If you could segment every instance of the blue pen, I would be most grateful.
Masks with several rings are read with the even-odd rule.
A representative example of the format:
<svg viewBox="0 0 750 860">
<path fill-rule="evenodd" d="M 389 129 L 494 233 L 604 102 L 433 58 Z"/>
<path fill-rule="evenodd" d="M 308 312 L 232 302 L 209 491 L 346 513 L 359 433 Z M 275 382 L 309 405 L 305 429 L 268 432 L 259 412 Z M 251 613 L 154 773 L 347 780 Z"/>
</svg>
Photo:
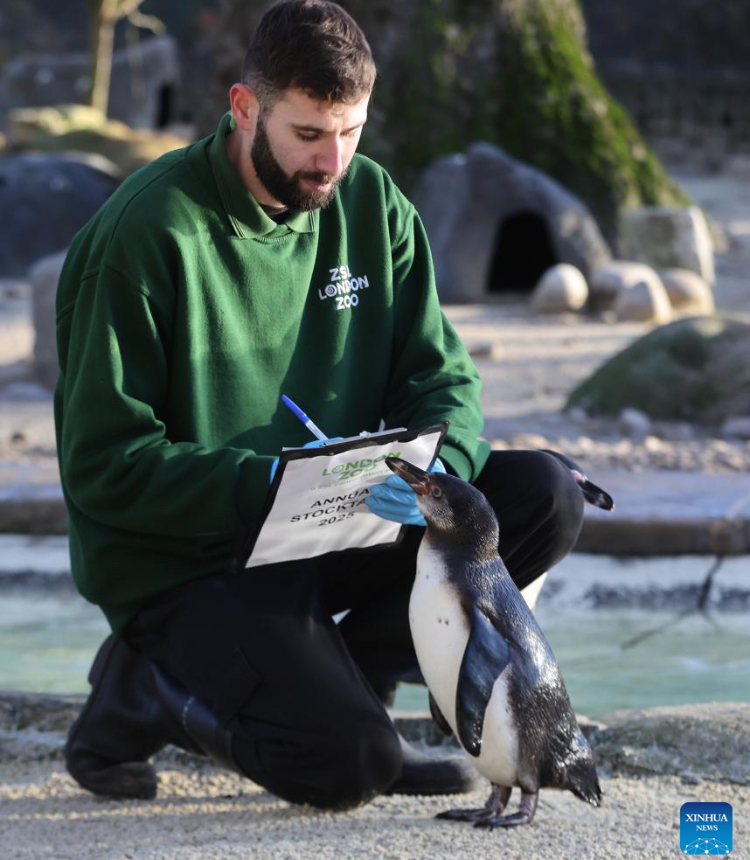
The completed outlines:
<svg viewBox="0 0 750 860">
<path fill-rule="evenodd" d="M 304 424 L 309 431 L 318 439 L 325 442 L 328 438 L 315 424 L 300 407 L 295 404 L 290 398 L 282 394 L 281 397 L 282 402 L 286 405 L 299 421 Z"/>
</svg>

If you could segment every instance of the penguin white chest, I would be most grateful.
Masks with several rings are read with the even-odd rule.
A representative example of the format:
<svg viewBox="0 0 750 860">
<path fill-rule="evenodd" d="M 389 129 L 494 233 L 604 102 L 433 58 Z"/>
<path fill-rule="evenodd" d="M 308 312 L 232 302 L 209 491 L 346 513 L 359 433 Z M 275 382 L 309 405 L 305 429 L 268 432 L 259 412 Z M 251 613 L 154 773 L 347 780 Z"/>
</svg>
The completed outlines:
<svg viewBox="0 0 750 860">
<path fill-rule="evenodd" d="M 423 543 L 417 557 L 417 574 L 410 598 L 409 615 L 411 631 L 420 666 L 430 691 L 454 730 L 456 685 L 463 656 L 469 636 L 467 620 L 460 604 L 459 595 L 449 580 L 439 553 L 427 549 Z"/>
<path fill-rule="evenodd" d="M 430 691 L 444 716 L 456 735 L 456 700 L 458 679 L 470 632 L 467 618 L 461 606 L 459 593 L 450 580 L 441 554 L 433 550 L 423 541 L 417 560 L 417 574 L 410 598 L 409 616 L 412 635 L 420 667 Z M 485 715 L 481 755 L 470 759 L 478 771 L 495 783 L 502 785 L 516 785 L 518 765 L 518 736 L 513 713 L 510 707 L 508 685 L 510 666 L 495 681 Z"/>
</svg>

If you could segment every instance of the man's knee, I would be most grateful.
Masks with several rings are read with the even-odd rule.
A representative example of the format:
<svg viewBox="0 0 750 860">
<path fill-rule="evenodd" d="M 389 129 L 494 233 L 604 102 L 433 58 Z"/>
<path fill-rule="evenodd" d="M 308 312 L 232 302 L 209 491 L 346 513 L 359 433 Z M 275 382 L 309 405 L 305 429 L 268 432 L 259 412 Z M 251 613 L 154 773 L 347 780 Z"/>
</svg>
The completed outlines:
<svg viewBox="0 0 750 860">
<path fill-rule="evenodd" d="M 395 729 L 383 721 L 375 723 L 369 721 L 359 726 L 349 727 L 337 734 L 331 733 L 323 737 L 271 733 L 265 737 L 252 740 L 237 735 L 234 742 L 234 754 L 241 769 L 250 778 L 280 797 L 294 803 L 307 804 L 321 808 L 341 810 L 366 803 L 385 791 L 400 776 L 402 765 L 400 744 Z"/>
</svg>

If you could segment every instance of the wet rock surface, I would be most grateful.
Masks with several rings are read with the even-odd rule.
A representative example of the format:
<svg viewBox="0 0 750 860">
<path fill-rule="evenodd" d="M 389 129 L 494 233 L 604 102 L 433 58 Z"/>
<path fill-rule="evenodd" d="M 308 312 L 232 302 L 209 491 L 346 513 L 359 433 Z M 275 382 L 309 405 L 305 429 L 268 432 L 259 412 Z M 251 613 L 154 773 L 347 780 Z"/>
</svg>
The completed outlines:
<svg viewBox="0 0 750 860">
<path fill-rule="evenodd" d="M 750 703 L 728 703 L 724 704 L 700 704 L 675 707 L 661 707 L 640 711 L 617 712 L 604 719 L 605 727 L 594 733 L 593 742 L 598 760 L 619 773 L 642 774 L 666 774 L 750 785 Z"/>
</svg>

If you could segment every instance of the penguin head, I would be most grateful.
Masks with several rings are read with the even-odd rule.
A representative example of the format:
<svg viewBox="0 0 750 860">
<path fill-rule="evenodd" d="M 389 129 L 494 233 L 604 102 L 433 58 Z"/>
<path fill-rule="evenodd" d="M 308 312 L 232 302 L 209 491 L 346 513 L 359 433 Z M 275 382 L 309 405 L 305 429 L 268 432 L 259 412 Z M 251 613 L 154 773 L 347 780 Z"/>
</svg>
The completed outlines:
<svg viewBox="0 0 750 860">
<path fill-rule="evenodd" d="M 569 790 L 579 798 L 596 807 L 601 805 L 602 795 L 594 759 L 591 749 L 583 734 L 579 729 L 577 738 L 573 744 L 568 757 L 560 771 L 561 779 L 559 783 L 559 787 Z"/>
<path fill-rule="evenodd" d="M 427 472 L 400 458 L 390 457 L 384 461 L 392 471 L 408 483 L 417 496 L 417 504 L 427 523 L 428 531 L 432 535 L 466 546 L 475 552 L 497 555 L 499 534 L 497 519 L 493 510 L 484 495 L 470 484 L 456 477 L 447 474 Z"/>
</svg>

